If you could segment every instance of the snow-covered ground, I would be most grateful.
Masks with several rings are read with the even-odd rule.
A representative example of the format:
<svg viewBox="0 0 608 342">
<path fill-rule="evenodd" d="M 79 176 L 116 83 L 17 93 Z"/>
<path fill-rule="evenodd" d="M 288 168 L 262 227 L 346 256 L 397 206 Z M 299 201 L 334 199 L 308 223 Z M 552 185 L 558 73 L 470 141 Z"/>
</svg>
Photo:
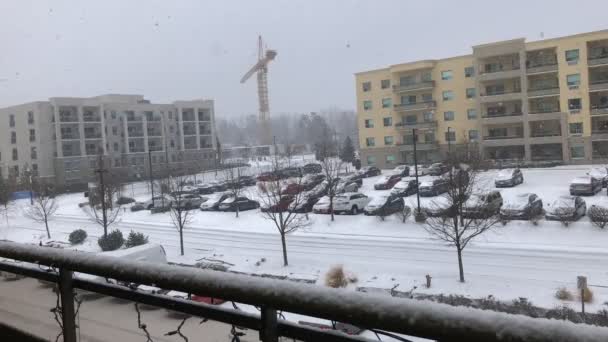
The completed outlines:
<svg viewBox="0 0 608 342">
<path fill-rule="evenodd" d="M 333 223 L 328 215 L 309 214 L 311 225 L 288 236 L 287 241 L 290 266 L 283 267 L 279 236 L 272 222 L 265 219 L 258 210 L 241 212 L 238 219 L 234 213 L 193 211 L 192 222 L 185 231 L 185 256 L 179 256 L 179 238 L 168 214 L 152 214 L 148 211 L 132 212 L 126 210 L 116 225 L 126 235 L 131 229 L 148 235 L 151 241 L 161 243 L 167 251 L 170 261 L 192 265 L 203 258 L 221 260 L 233 265 L 230 270 L 249 273 L 286 275 L 293 278 L 312 280 L 323 285 L 325 272 L 333 265 L 341 264 L 358 278 L 357 286 L 391 288 L 398 284 L 397 290 L 404 291 L 417 287 L 413 292 L 439 294 L 461 294 L 473 297 L 493 296 L 507 301 L 525 296 L 536 305 L 548 307 L 565 304 L 578 308 L 577 302 L 561 302 L 554 298 L 555 291 L 562 286 L 575 291 L 577 275 L 586 275 L 595 296 L 594 302 L 586 306 L 589 311 L 598 310 L 608 299 L 608 250 L 608 233 L 593 226 L 586 217 L 566 228 L 559 223 L 541 220 L 537 227 L 525 221 L 512 221 L 505 226 L 499 225 L 470 244 L 464 252 L 465 283 L 459 283 L 455 249 L 431 238 L 421 225 L 410 219 L 404 224 L 395 216 L 381 222 L 375 217 L 338 215 Z M 523 169 L 525 183 L 514 188 L 499 189 L 505 199 L 526 192 L 536 193 L 546 204 L 561 195 L 568 195 L 568 181 L 585 173 L 590 166 L 565 166 L 545 169 Z M 76 205 L 87 200 L 79 193 L 58 196 L 59 209 L 51 224 L 53 239 L 67 241 L 67 235 L 76 228 L 84 228 L 89 234 L 89 239 L 76 249 L 97 251 L 96 239 L 103 231 Z M 0 222 L 0 237 L 16 241 L 37 243 L 45 240 L 44 227 L 24 217 L 23 213 L 29 202 L 22 200 L 15 203 L 6 222 Z M 140 201 L 149 198 L 148 185 L 142 182 L 127 186 L 125 192 Z M 379 177 L 366 178 L 360 191 L 372 197 L 387 192 L 373 190 L 373 184 Z M 605 190 L 594 196 L 584 198 L 588 206 L 597 203 L 608 204 L 608 198 Z M 482 175 L 482 189 L 493 189 L 493 177 L 497 171 L 491 170 Z M 432 276 L 432 286 L 429 290 L 423 286 L 427 274 Z M 415 207 L 416 195 L 406 198 L 406 203 Z M 209 173 L 198 176 L 208 181 L 216 175 Z M 423 206 L 438 198 L 421 198 Z M 255 197 L 255 187 L 250 187 L 248 192 Z M 262 161 L 255 169 L 261 170 L 265 167 Z"/>
</svg>

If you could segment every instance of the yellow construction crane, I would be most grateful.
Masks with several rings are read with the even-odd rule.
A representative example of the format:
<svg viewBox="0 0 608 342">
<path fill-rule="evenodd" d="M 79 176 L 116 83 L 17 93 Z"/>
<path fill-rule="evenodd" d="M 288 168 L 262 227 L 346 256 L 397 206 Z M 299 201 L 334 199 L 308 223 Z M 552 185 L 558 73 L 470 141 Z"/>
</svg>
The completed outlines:
<svg viewBox="0 0 608 342">
<path fill-rule="evenodd" d="M 275 58 L 278 53 L 274 50 L 265 50 L 263 46 L 262 36 L 259 36 L 258 43 L 258 61 L 241 79 L 240 83 L 245 83 L 253 74 L 257 72 L 259 109 L 259 122 L 260 128 L 258 131 L 259 136 L 258 139 L 261 145 L 270 145 L 272 142 L 271 131 L 269 117 L 268 80 L 267 82 L 268 66 L 269 62 Z"/>
</svg>

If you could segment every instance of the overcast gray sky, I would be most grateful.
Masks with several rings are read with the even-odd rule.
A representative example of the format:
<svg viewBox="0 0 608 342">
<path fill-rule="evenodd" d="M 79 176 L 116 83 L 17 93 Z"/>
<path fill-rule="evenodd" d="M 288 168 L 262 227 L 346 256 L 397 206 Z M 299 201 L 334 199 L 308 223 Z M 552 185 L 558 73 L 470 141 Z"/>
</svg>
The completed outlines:
<svg viewBox="0 0 608 342">
<path fill-rule="evenodd" d="M 257 113 L 256 81 L 241 85 L 238 80 L 256 61 L 257 35 L 262 34 L 269 47 L 278 50 L 277 59 L 271 63 L 269 79 L 271 112 L 306 112 L 334 106 L 355 109 L 354 72 L 418 59 L 437 58 L 470 53 L 472 45 L 519 37 L 538 41 L 541 31 L 548 38 L 608 28 L 608 3 L 604 0 L 567 0 L 455 1 L 357 0 L 221 1 L 184 0 L 166 1 L 137 0 L 59 1 L 3 0 L 0 5 L 0 107 L 57 96 L 92 96 L 105 93 L 141 93 L 154 102 L 170 102 L 177 99 L 214 98 L 218 115 Z"/>
</svg>

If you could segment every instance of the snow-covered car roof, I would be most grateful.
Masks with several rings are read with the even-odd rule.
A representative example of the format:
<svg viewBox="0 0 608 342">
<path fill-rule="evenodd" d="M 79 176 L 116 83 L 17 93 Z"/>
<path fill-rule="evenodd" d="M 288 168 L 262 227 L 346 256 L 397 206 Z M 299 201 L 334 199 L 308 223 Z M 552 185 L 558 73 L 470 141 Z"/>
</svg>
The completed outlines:
<svg viewBox="0 0 608 342">
<path fill-rule="evenodd" d="M 511 197 L 505 198 L 503 199 L 505 203 L 526 203 L 528 202 L 528 198 L 533 194 L 529 193 L 522 193 Z"/>
<path fill-rule="evenodd" d="M 380 194 L 382 195 L 375 196 L 372 198 L 368 205 L 371 206 L 378 206 L 383 205 L 387 201 L 390 196 L 391 195 L 385 194 Z"/>
<path fill-rule="evenodd" d="M 608 176 L 608 170 L 605 168 L 594 167 L 593 169 L 592 167 L 588 173 L 589 176 L 600 179 L 604 178 Z"/>
<path fill-rule="evenodd" d="M 515 169 L 510 168 L 508 169 L 503 169 L 498 172 L 497 177 L 498 178 L 506 177 L 510 178 L 512 175 Z"/>
<path fill-rule="evenodd" d="M 561 208 L 574 207 L 575 203 L 575 196 L 563 195 L 554 200 L 550 205 L 552 207 L 557 208 Z"/>
<path fill-rule="evenodd" d="M 377 184 L 381 184 L 385 183 L 390 179 L 390 175 L 384 175 L 386 176 L 382 176 L 374 183 Z"/>
<path fill-rule="evenodd" d="M 410 182 L 414 181 L 412 180 L 414 179 L 403 179 L 398 182 L 397 182 L 393 188 L 394 190 L 395 188 L 399 189 L 403 188 L 404 189 L 408 187 Z"/>
<path fill-rule="evenodd" d="M 393 170 L 404 170 L 409 166 L 405 165 L 400 165 L 396 166 Z"/>
<path fill-rule="evenodd" d="M 591 184 L 592 180 L 591 182 L 592 177 L 590 176 L 581 176 L 574 178 L 571 182 L 571 184 Z"/>
</svg>

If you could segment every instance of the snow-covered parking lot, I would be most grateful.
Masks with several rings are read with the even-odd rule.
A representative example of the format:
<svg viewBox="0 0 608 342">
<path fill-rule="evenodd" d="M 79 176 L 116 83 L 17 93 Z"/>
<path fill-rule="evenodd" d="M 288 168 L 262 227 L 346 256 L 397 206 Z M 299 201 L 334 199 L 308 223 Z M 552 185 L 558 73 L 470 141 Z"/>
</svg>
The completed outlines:
<svg viewBox="0 0 608 342">
<path fill-rule="evenodd" d="M 191 264 L 204 258 L 223 261 L 235 271 L 281 275 L 323 283 L 323 275 L 332 265 L 343 264 L 345 269 L 358 277 L 357 286 L 392 288 L 396 285 L 398 290 L 428 293 L 461 294 L 473 297 L 485 297 L 489 295 L 506 300 L 525 297 L 540 306 L 553 307 L 559 304 L 578 305 L 574 302 L 561 302 L 554 298 L 555 291 L 562 286 L 575 291 L 577 275 L 586 275 L 595 295 L 594 303 L 588 304 L 589 310 L 599 309 L 608 298 L 608 251 L 608 233 L 592 225 L 586 216 L 566 228 L 558 222 L 541 220 L 537 227 L 526 221 L 512 221 L 505 225 L 497 225 L 492 231 L 481 236 L 464 251 L 464 267 L 467 283 L 459 283 L 456 251 L 442 242 L 432 239 L 422 226 L 410 219 L 404 224 L 395 216 L 382 221 L 375 217 L 359 215 L 355 216 L 339 215 L 333 223 L 328 215 L 309 214 L 311 225 L 288 236 L 287 243 L 290 265 L 283 268 L 279 235 L 273 223 L 262 216 L 259 210 L 241 212 L 237 219 L 235 213 L 194 211 L 191 222 L 184 232 L 186 256 L 179 256 L 179 238 L 168 214 L 152 214 L 147 210 L 136 212 L 125 210 L 115 227 L 127 234 L 131 229 L 149 235 L 150 240 L 163 244 L 172 262 Z M 568 193 L 568 183 L 572 178 L 586 174 L 590 166 L 566 166 L 546 169 L 523 169 L 524 183 L 513 188 L 498 189 L 505 199 L 526 192 L 535 193 L 546 203 Z M 77 205 L 86 199 L 79 193 L 58 196 L 59 210 L 50 224 L 54 240 L 67 241 L 67 235 L 76 228 L 84 228 L 89 234 L 87 242 L 74 248 L 98 252 L 96 238 L 103 232 Z M 13 207 L 6 222 L 1 223 L 2 237 L 10 240 L 37 243 L 44 238 L 44 226 L 25 218 L 23 213 L 30 201 L 20 199 Z M 391 190 L 373 190 L 373 184 L 379 177 L 364 178 L 360 191 L 372 198 Z M 145 182 L 126 187 L 127 196 L 132 193 L 137 200 L 149 199 Z M 594 196 L 584 197 L 588 207 L 592 204 L 608 204 L 605 189 Z M 481 175 L 484 190 L 494 189 L 492 180 L 497 171 L 491 170 Z M 428 289 L 422 286 L 428 273 L 432 278 L 432 286 Z M 405 198 L 406 205 L 415 206 L 416 195 Z M 423 206 L 438 198 L 421 198 Z M 247 189 L 254 197 L 255 186 Z"/>
</svg>

